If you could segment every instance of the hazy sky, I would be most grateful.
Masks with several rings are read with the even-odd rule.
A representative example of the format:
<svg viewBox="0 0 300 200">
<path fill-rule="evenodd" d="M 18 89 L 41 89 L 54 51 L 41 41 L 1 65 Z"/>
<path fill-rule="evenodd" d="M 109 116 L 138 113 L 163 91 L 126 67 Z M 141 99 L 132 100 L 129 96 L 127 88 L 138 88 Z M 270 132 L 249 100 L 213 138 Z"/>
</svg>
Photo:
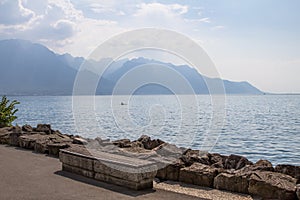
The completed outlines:
<svg viewBox="0 0 300 200">
<path fill-rule="evenodd" d="M 119 33 L 137 28 L 152 27 L 158 27 L 170 29 L 184 34 L 192 38 L 202 46 L 215 63 L 222 78 L 236 81 L 245 80 L 262 90 L 268 92 L 294 92 L 300 93 L 300 0 L 294 0 L 218 0 L 158 1 L 96 0 L 0 0 L 0 39 L 15 38 L 25 39 L 44 44 L 56 52 L 61 53 L 68 52 L 75 56 L 82 56 L 86 57 L 102 42 Z"/>
</svg>

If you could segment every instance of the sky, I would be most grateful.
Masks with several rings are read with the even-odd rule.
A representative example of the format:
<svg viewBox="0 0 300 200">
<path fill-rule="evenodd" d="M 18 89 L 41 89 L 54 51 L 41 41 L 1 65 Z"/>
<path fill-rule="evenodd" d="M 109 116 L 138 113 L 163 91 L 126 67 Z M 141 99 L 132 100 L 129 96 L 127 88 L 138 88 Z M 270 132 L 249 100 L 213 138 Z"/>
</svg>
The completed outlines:
<svg viewBox="0 0 300 200">
<path fill-rule="evenodd" d="M 68 0 L 0 0 L 0 39 L 24 39 L 43 44 L 57 53 L 69 53 L 75 56 L 87 57 L 101 43 L 118 34 L 131 30 L 148 27 L 163 28 L 179 32 L 193 39 L 204 49 L 215 64 L 219 73 L 222 78 L 234 81 L 247 81 L 265 92 L 282 93 L 300 93 L 300 0 L 239 0 L 171 0 L 167 1 L 157 0 Z"/>
</svg>

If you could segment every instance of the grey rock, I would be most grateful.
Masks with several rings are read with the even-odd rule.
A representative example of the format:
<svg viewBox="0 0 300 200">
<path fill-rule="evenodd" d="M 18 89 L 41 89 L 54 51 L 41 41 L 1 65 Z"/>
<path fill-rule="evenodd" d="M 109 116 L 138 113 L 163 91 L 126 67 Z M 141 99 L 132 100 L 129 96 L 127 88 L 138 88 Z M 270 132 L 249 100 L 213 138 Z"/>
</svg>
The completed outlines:
<svg viewBox="0 0 300 200">
<path fill-rule="evenodd" d="M 12 133 L 10 133 L 9 137 L 8 144 L 12 146 L 19 146 L 19 138 L 22 134 L 22 130 L 21 127 L 17 126 L 16 126 L 12 128 Z"/>
<path fill-rule="evenodd" d="M 258 161 L 253 165 L 253 170 L 257 170 L 268 171 L 274 171 L 274 170 L 273 166 L 271 162 L 267 160 L 262 160 L 262 159 Z"/>
<path fill-rule="evenodd" d="M 226 159 L 224 164 L 224 168 L 227 169 L 240 169 L 247 165 L 252 165 L 253 163 L 251 162 L 246 158 L 242 156 L 232 154 L 228 157 Z"/>
<path fill-rule="evenodd" d="M 13 128 L 9 127 L 3 127 L 5 128 L 0 128 L 0 144 L 9 144 L 9 139 L 11 132 L 12 134 L 11 129 Z"/>
<path fill-rule="evenodd" d="M 49 153 L 48 148 L 47 146 L 48 142 L 47 140 L 37 140 L 34 144 L 34 150 L 36 153 L 40 153 L 44 154 L 45 153 Z"/>
<path fill-rule="evenodd" d="M 248 194 L 248 187 L 249 183 L 248 182 L 248 178 L 246 174 L 238 173 L 231 173 L 233 174 L 227 173 L 222 173 L 218 175 L 217 175 L 214 180 L 214 188 L 222 190 L 225 190 L 235 192 Z"/>
<path fill-rule="evenodd" d="M 122 139 L 114 141 L 113 140 L 113 144 L 121 148 L 126 148 L 131 147 L 131 141 L 128 139 Z"/>
<path fill-rule="evenodd" d="M 181 158 L 180 159 L 184 162 L 186 166 L 190 166 L 195 162 L 207 165 L 210 165 L 209 154 L 206 152 L 202 152 L 198 150 L 187 149 L 183 154 Z"/>
<path fill-rule="evenodd" d="M 47 134 L 51 134 L 52 133 L 51 126 L 50 124 L 38 124 L 36 129 L 33 129 L 38 132 L 43 132 Z"/>
<path fill-rule="evenodd" d="M 73 137 L 73 142 L 71 143 L 75 144 L 86 145 L 88 144 L 88 141 L 80 137 L 75 137 L 74 139 Z"/>
<path fill-rule="evenodd" d="M 271 163 L 269 161 L 265 160 L 260 160 L 255 163 L 256 164 L 251 165 L 247 165 L 241 169 L 237 170 L 236 169 L 236 173 L 249 174 L 251 174 L 256 171 L 272 171 L 270 172 L 274 171 L 274 168 L 273 168 Z"/>
<path fill-rule="evenodd" d="M 32 132 L 33 130 L 33 128 L 29 125 L 26 125 L 22 126 L 22 131 L 27 132 Z"/>
<path fill-rule="evenodd" d="M 184 163 L 179 159 L 176 160 L 176 161 L 170 164 L 164 165 L 158 169 L 156 176 L 158 178 L 161 180 L 168 180 L 177 181 L 179 180 L 180 170 L 185 167 Z"/>
<path fill-rule="evenodd" d="M 272 199 L 289 200 L 293 200 L 297 199 L 296 194 L 296 179 L 288 175 L 283 174 L 274 172 L 266 171 L 256 171 L 250 176 L 249 181 L 249 186 L 248 188 L 249 194 L 255 195 L 259 195 L 265 199 Z"/>
<path fill-rule="evenodd" d="M 49 155 L 54 155 L 52 156 L 58 157 L 59 155 L 59 153 L 60 149 L 64 149 L 69 147 L 71 146 L 65 143 L 53 143 L 51 144 L 47 144 L 47 148 L 49 153 Z"/>
<path fill-rule="evenodd" d="M 189 167 L 182 168 L 180 171 L 179 180 L 181 182 L 193 184 L 206 187 L 213 187 L 214 178 L 217 176 L 218 172 L 216 168 L 206 165 L 198 163 L 195 163 Z"/>
<path fill-rule="evenodd" d="M 277 165 L 275 168 L 275 172 L 277 172 L 289 175 L 297 179 L 299 184 L 300 182 L 300 166 L 287 165 L 281 164 L 282 165 Z"/>
<path fill-rule="evenodd" d="M 160 156 L 166 158 L 174 158 L 176 159 L 181 157 L 184 152 L 185 151 L 181 148 L 179 148 L 175 145 L 167 143 L 164 143 L 153 149 L 151 150 L 155 152 Z"/>
<path fill-rule="evenodd" d="M 217 153 L 211 153 L 213 154 L 208 154 L 209 159 L 210 163 L 213 167 L 220 168 L 224 168 L 225 162 L 225 161 L 228 157 L 229 156 L 225 156 Z"/>
<path fill-rule="evenodd" d="M 35 143 L 36 142 L 36 138 L 33 138 L 25 136 L 20 136 L 18 142 L 19 142 L 19 146 L 22 148 L 28 149 L 32 149 L 33 151 Z"/>
<path fill-rule="evenodd" d="M 143 135 L 137 140 L 142 143 L 145 149 L 150 150 L 151 150 L 155 148 L 164 143 L 165 143 L 165 142 L 159 139 L 157 139 L 151 140 L 151 137 L 150 137 L 146 135 Z"/>
</svg>

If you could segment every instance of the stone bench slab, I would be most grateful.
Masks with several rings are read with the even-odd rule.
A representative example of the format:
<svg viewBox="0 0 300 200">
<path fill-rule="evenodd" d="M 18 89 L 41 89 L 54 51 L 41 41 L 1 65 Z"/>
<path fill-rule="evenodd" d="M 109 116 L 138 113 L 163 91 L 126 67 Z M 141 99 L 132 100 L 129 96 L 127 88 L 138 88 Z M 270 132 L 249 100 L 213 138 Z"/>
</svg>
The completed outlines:
<svg viewBox="0 0 300 200">
<path fill-rule="evenodd" d="M 60 151 L 59 156 L 61 163 L 62 161 L 63 170 L 82 175 L 87 177 L 117 185 L 124 186 L 132 189 L 139 190 L 153 187 L 153 180 L 157 172 L 157 168 L 155 164 L 151 162 L 131 157 L 127 157 L 122 155 L 111 154 L 106 152 L 98 152 L 93 156 L 84 155 L 79 153 L 71 152 L 64 149 Z"/>
</svg>

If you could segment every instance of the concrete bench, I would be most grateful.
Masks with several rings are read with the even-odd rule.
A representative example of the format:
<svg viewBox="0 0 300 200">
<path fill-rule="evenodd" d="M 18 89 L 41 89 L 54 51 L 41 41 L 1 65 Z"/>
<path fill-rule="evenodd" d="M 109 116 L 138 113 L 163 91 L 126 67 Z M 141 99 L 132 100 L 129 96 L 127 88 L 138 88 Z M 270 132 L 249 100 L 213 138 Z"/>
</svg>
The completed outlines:
<svg viewBox="0 0 300 200">
<path fill-rule="evenodd" d="M 136 190 L 151 188 L 153 187 L 153 180 L 157 172 L 157 168 L 155 164 L 151 162 L 131 157 L 127 157 L 122 155 L 113 154 L 105 152 L 98 152 L 93 155 L 95 156 L 89 156 L 73 152 L 66 150 L 60 150 L 59 158 L 62 163 L 62 168 L 63 170 L 81 175 L 98 180 L 113 184 L 122 186 Z"/>
</svg>

